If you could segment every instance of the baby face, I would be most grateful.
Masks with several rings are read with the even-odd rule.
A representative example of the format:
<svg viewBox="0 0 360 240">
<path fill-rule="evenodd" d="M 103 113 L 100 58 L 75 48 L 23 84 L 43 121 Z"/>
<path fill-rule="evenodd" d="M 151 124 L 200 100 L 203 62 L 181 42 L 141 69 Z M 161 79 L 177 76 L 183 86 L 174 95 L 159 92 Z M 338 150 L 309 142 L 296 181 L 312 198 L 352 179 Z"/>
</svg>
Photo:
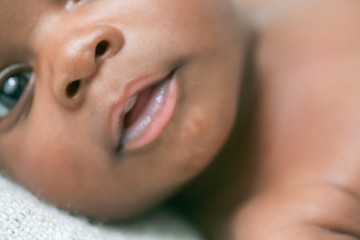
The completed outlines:
<svg viewBox="0 0 360 240">
<path fill-rule="evenodd" d="M 222 0 L 111 0 L 72 1 L 58 0 L 2 0 L 0 4 L 0 160 L 1 168 L 36 194 L 60 207 L 92 217 L 108 219 L 129 216 L 144 210 L 160 201 L 183 185 L 209 164 L 226 140 L 237 113 L 237 102 L 241 75 L 243 39 L 236 15 L 229 2 Z"/>
</svg>

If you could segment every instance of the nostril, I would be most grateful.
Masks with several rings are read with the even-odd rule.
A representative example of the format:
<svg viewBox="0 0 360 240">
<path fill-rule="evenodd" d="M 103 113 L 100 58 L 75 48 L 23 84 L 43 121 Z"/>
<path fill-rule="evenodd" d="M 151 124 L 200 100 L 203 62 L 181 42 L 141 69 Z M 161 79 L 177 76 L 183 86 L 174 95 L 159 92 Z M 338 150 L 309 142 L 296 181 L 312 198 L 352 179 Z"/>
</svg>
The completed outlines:
<svg viewBox="0 0 360 240">
<path fill-rule="evenodd" d="M 81 83 L 81 80 L 75 80 L 77 81 L 73 81 L 67 85 L 66 89 L 66 93 L 67 97 L 72 98 L 74 98 L 77 94 L 79 91 Z"/>
<path fill-rule="evenodd" d="M 95 57 L 97 58 L 103 56 L 107 51 L 109 47 L 109 42 L 107 41 L 102 41 L 98 43 L 96 47 L 95 53 Z"/>
</svg>

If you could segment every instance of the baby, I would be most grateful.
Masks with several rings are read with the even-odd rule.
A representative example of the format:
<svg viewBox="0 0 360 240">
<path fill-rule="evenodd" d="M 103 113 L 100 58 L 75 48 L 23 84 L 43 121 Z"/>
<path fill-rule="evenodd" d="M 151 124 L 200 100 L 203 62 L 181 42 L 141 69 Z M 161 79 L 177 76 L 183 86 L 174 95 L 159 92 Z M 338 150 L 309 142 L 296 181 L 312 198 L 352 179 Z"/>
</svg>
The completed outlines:
<svg viewBox="0 0 360 240">
<path fill-rule="evenodd" d="M 335 0 L 317 1 L 278 13 L 258 32 L 256 52 L 244 19 L 244 12 L 234 0 L 0 0 L 0 165 L 3 170 L 38 196 L 74 213 L 102 220 L 125 219 L 142 213 L 172 196 L 169 202 L 198 224 L 211 239 L 250 239 L 358 239 L 360 235 L 359 173 L 360 167 L 358 163 L 360 134 L 357 129 L 360 124 L 358 67 L 360 34 L 358 30 L 360 3 L 349 0 Z"/>
</svg>

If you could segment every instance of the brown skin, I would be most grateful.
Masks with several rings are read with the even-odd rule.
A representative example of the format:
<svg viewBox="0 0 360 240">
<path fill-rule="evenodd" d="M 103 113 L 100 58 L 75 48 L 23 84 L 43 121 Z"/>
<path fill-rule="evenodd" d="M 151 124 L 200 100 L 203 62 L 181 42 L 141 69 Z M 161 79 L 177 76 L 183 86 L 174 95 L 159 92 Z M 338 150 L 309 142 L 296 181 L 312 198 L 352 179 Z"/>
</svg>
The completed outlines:
<svg viewBox="0 0 360 240">
<path fill-rule="evenodd" d="M 0 137 L 1 167 L 36 194 L 63 208 L 92 217 L 107 219 L 125 218 L 140 213 L 163 200 L 197 175 L 185 191 L 176 196 L 174 203 L 198 223 L 212 239 L 278 239 L 357 239 L 360 235 L 359 174 L 358 151 L 360 116 L 358 109 L 360 86 L 358 79 L 360 6 L 357 1 L 345 0 L 313 3 L 281 15 L 260 31 L 255 62 L 259 86 L 251 110 L 244 94 L 240 96 L 244 40 L 241 25 L 231 5 L 223 0 L 144 0 L 127 1 L 109 0 L 80 2 L 66 10 L 66 1 L 32 0 L 0 1 L 0 66 L 21 62 L 29 64 L 34 70 L 34 93 L 27 114 L 13 125 L 10 120 L 16 113 L 0 121 Z M 119 155 L 115 152 L 108 124 L 109 109 L 139 76 L 165 71 L 180 62 L 181 66 L 178 76 L 179 97 L 174 115 L 162 133 L 155 141 L 141 149 Z M 66 97 L 66 85 L 77 79 L 85 81 L 84 87 L 76 99 Z M 99 57 L 94 56 L 95 46 L 104 39 L 111 43 L 107 53 Z M 71 46 L 76 40 L 83 40 L 75 54 L 70 55 L 67 46 Z"/>
<path fill-rule="evenodd" d="M 66 1 L 32 0 L 1 0 L 0 5 L 0 64 L 1 68 L 17 63 L 24 63 L 33 68 L 34 91 L 25 101 L 33 103 L 24 110 L 19 106 L 9 116 L 2 119 L 0 141 L 1 165 L 11 176 L 41 197 L 65 209 L 95 218 L 108 219 L 124 218 L 140 213 L 163 200 L 204 168 L 214 157 L 226 140 L 234 121 L 243 62 L 243 29 L 238 23 L 236 14 L 230 4 L 225 5 L 219 0 L 184 0 L 78 1 L 73 5 Z M 125 95 L 139 77 L 171 71 L 177 66 L 178 97 L 175 112 L 164 130 L 156 140 L 140 149 L 118 153 L 110 128 L 110 112 L 115 102 L 126 102 Z M 65 95 L 68 84 L 78 79 L 82 81 L 82 88 L 75 99 Z M 105 39 L 109 44 L 107 52 L 99 57 L 95 55 L 96 46 Z M 18 121 L 14 124 L 13 117 L 18 116 Z"/>
<path fill-rule="evenodd" d="M 194 183 L 176 202 L 177 206 L 185 206 L 185 211 L 193 217 L 208 232 L 212 239 L 246 240 L 281 239 L 332 239 L 347 240 L 360 238 L 360 195 L 359 134 L 360 116 L 357 106 L 360 100 L 359 67 L 360 61 L 359 2 L 355 1 L 312 1 L 287 9 L 258 31 L 259 37 L 256 58 L 256 73 L 258 77 L 258 92 L 251 122 L 246 140 L 238 141 L 243 152 L 240 158 L 227 158 L 225 163 L 232 165 L 227 168 L 217 162 Z M 214 188 L 199 187 L 198 183 L 212 183 Z"/>
<path fill-rule="evenodd" d="M 295 9 L 289 9 L 260 30 L 258 43 L 257 66 L 257 73 L 259 77 L 259 91 L 258 108 L 254 117 L 256 121 L 255 126 L 258 137 L 254 148 L 258 154 L 255 169 L 257 174 L 247 180 L 255 180 L 254 192 L 244 204 L 239 204 L 229 228 L 224 227 L 230 239 L 358 239 L 360 235 L 359 219 L 360 213 L 359 199 L 360 195 L 359 177 L 360 167 L 358 159 L 360 154 L 359 149 L 360 135 L 358 129 L 360 122 L 358 107 L 360 86 L 359 80 L 360 33 L 358 29 L 360 4 L 356 1 L 318 1 L 301 5 Z M 234 195 L 230 190 L 223 197 L 223 201 L 212 204 L 204 212 L 214 211 L 213 219 L 217 218 L 215 206 L 227 206 Z"/>
</svg>

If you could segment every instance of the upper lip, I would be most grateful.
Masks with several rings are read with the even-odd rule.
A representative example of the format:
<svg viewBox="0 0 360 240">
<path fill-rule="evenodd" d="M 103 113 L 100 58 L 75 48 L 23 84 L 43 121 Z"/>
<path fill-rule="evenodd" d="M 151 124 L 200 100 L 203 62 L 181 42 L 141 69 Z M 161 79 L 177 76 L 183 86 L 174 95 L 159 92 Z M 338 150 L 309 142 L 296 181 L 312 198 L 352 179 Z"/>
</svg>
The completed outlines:
<svg viewBox="0 0 360 240">
<path fill-rule="evenodd" d="M 127 85 L 124 92 L 124 96 L 120 96 L 120 100 L 114 104 L 111 108 L 110 113 L 110 125 L 113 142 L 117 144 L 117 148 L 122 147 L 118 145 L 123 133 L 123 127 L 121 126 L 125 113 L 126 104 L 132 97 L 146 89 L 156 84 L 161 82 L 167 78 L 175 72 L 173 71 L 169 71 L 164 73 L 151 74 L 140 77 L 133 80 Z"/>
</svg>

